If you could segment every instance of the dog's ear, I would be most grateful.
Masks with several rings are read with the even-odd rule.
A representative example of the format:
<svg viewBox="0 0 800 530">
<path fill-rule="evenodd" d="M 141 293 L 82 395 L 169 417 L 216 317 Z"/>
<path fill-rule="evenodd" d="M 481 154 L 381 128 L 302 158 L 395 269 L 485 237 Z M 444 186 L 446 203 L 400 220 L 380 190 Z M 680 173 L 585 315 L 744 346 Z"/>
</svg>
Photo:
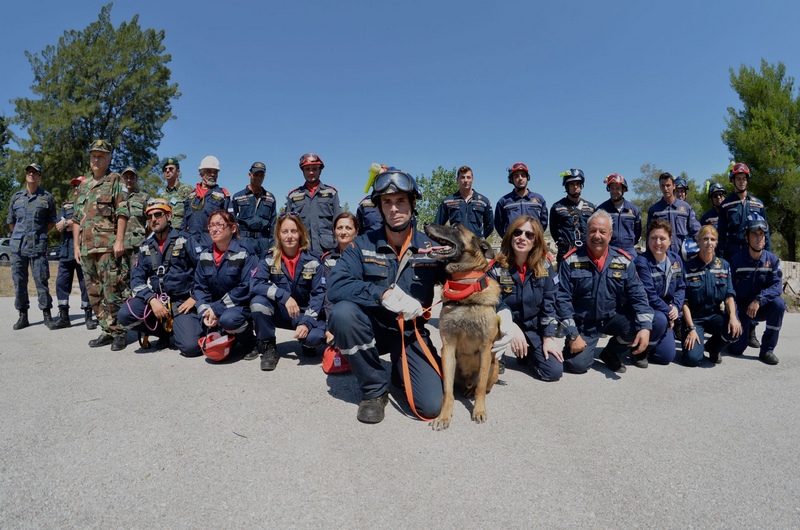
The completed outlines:
<svg viewBox="0 0 800 530">
<path fill-rule="evenodd" d="M 483 253 L 484 257 L 488 260 L 494 259 L 495 255 L 493 249 L 489 243 L 484 239 L 479 239 L 479 245 Z"/>
</svg>

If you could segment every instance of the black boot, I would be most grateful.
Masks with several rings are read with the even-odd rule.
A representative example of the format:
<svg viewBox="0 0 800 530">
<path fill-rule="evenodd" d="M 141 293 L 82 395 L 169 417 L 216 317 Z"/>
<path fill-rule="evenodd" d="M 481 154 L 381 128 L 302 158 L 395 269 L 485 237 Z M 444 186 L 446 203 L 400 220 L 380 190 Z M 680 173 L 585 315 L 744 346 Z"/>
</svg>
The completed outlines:
<svg viewBox="0 0 800 530">
<path fill-rule="evenodd" d="M 58 319 L 54 321 L 50 329 L 62 329 L 66 328 L 71 327 L 71 324 L 69 314 L 69 308 L 65 307 L 59 307 L 59 315 Z"/>
<path fill-rule="evenodd" d="M 92 318 L 92 309 L 88 307 L 85 311 L 85 318 L 86 326 L 88 330 L 92 330 L 96 329 L 98 324 L 97 321 Z"/>
<path fill-rule="evenodd" d="M 28 327 L 29 325 L 27 310 L 23 311 L 20 311 L 18 320 L 13 326 L 13 330 L 19 330 Z"/>
<path fill-rule="evenodd" d="M 271 338 L 273 339 L 259 340 L 257 344 L 258 351 L 261 355 L 261 370 L 266 371 L 271 371 L 275 369 L 278 363 L 279 358 L 276 346 L 276 338 Z"/>
<path fill-rule="evenodd" d="M 757 337 L 756 326 L 754 321 L 751 326 L 749 331 L 748 342 L 748 346 L 752 348 L 760 348 L 761 344 Z"/>
<path fill-rule="evenodd" d="M 53 329 L 54 321 L 53 321 L 50 309 L 46 309 L 44 310 L 43 311 L 43 322 L 45 326 L 49 329 Z"/>
</svg>

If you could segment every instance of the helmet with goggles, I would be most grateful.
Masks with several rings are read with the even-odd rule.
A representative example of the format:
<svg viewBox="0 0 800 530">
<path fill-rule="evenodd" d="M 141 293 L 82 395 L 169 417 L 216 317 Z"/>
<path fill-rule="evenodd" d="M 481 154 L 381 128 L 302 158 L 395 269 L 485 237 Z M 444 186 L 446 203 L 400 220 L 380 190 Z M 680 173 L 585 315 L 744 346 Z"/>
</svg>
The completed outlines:
<svg viewBox="0 0 800 530">
<path fill-rule="evenodd" d="M 616 174 L 611 174 L 606 177 L 604 181 L 606 185 L 606 191 L 610 191 L 610 184 L 620 184 L 626 193 L 628 191 L 628 187 L 625 179 L 622 175 Z"/>
<path fill-rule="evenodd" d="M 576 169 L 572 168 L 560 174 L 562 178 L 562 184 L 565 188 L 568 183 L 573 182 L 579 182 L 582 186 L 585 182 L 585 177 L 583 171 L 580 169 Z"/>
<path fill-rule="evenodd" d="M 423 198 L 415 180 L 408 172 L 391 167 L 376 176 L 373 185 L 373 190 L 371 194 L 371 199 L 375 204 L 379 204 L 379 197 L 383 195 L 394 193 L 406 193 L 412 201 Z"/>
<path fill-rule="evenodd" d="M 513 164 L 510 168 L 507 168 L 508 174 L 508 182 L 513 184 L 512 175 L 517 172 L 524 172 L 528 180 L 530 180 L 530 175 L 529 170 L 527 165 L 521 162 L 518 162 Z"/>
</svg>

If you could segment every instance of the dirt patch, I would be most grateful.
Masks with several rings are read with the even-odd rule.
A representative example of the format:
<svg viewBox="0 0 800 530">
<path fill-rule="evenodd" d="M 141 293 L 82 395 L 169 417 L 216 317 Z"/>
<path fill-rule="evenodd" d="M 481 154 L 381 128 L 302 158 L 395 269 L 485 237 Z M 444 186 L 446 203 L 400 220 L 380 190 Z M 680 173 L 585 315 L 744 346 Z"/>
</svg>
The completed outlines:
<svg viewBox="0 0 800 530">
<path fill-rule="evenodd" d="M 14 286 L 10 265 L 0 265 L 0 297 L 15 297 Z M 49 261 L 50 275 L 50 279 L 48 283 L 51 296 L 55 299 L 55 280 L 58 268 L 58 261 Z M 29 295 L 34 302 L 33 305 L 35 305 L 35 300 L 37 295 L 34 282 L 29 269 L 28 291 Z M 77 280 L 74 276 L 72 294 L 80 294 L 79 287 Z"/>
</svg>

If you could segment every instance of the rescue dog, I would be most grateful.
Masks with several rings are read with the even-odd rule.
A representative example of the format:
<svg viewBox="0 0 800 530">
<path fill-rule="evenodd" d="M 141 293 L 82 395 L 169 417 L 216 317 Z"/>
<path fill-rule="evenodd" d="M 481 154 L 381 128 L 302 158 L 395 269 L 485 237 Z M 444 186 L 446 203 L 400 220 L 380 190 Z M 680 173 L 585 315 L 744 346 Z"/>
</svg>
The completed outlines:
<svg viewBox="0 0 800 530">
<path fill-rule="evenodd" d="M 471 418 L 477 423 L 483 423 L 487 421 L 486 395 L 498 380 L 498 362 L 491 350 L 492 345 L 499 335 L 499 324 L 496 309 L 501 289 L 496 281 L 486 276 L 489 266 L 487 259 L 493 258 L 493 252 L 490 245 L 460 225 L 453 226 L 427 225 L 424 232 L 437 243 L 444 246 L 434 247 L 430 252 L 431 257 L 444 263 L 449 277 L 442 291 L 443 305 L 440 315 L 439 328 L 442 341 L 443 397 L 441 414 L 429 423 L 435 431 L 448 429 L 451 420 L 454 401 L 454 382 L 464 389 L 464 396 L 476 398 Z"/>
</svg>

